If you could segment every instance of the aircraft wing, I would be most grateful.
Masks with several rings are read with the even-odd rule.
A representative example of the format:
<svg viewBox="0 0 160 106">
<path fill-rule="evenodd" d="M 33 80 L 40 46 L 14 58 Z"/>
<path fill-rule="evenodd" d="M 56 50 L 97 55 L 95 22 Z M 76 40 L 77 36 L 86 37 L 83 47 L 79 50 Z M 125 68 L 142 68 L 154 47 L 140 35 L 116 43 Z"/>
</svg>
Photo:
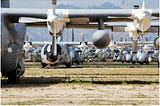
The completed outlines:
<svg viewBox="0 0 160 106">
<path fill-rule="evenodd" d="M 8 18 L 10 22 L 17 23 L 19 22 L 19 18 L 22 17 L 33 18 L 46 19 L 47 17 L 47 9 L 22 9 L 8 8 L 2 8 L 1 10 L 1 14 L 4 14 L 7 18 L 7 20 Z"/>
<path fill-rule="evenodd" d="M 133 13 L 133 9 L 56 9 L 56 14 L 63 17 L 64 19 L 68 19 L 70 21 L 66 22 L 66 27 L 76 27 L 76 28 L 80 27 L 80 28 L 84 26 L 84 27 L 88 25 L 91 26 L 90 23 L 93 22 L 98 22 L 100 18 L 105 22 L 123 22 L 134 21 L 129 17 L 131 17 Z M 46 26 L 47 12 L 49 10 L 45 9 L 18 9 L 11 8 L 7 9 L 1 9 L 3 15 L 4 13 L 11 23 L 12 22 L 16 23 L 20 21 L 21 18 L 21 23 L 25 23 L 29 26 L 37 26 L 39 27 Z M 159 10 L 157 9 L 152 9 L 152 15 L 154 18 L 155 20 L 158 16 L 159 19 Z M 92 25 L 94 26 L 96 25 Z"/>
<path fill-rule="evenodd" d="M 68 11 L 68 17 L 71 18 L 87 17 L 90 18 L 100 18 L 109 16 L 116 17 L 128 17 L 132 15 L 134 13 L 131 11 L 134 11 L 134 9 L 71 9 L 69 10 Z M 157 9 L 153 9 L 151 10 L 152 16 L 160 17 L 159 16 L 159 10 Z"/>
</svg>

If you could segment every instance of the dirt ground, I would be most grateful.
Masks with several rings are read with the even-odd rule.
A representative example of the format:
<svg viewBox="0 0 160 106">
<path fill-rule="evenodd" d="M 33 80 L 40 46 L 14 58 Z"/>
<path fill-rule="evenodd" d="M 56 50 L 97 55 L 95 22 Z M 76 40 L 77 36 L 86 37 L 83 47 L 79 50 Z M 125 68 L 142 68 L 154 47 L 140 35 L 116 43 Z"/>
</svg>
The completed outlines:
<svg viewBox="0 0 160 106">
<path fill-rule="evenodd" d="M 6 88 L 2 88 L 2 105 L 49 105 L 47 104 L 54 105 L 83 105 L 158 105 L 159 101 L 158 84 L 142 85 L 143 84 L 137 85 L 113 85 L 83 84 L 53 84 L 49 85 L 41 85 L 37 86 L 35 85 L 31 85 L 27 87 L 20 87 Z"/>
<path fill-rule="evenodd" d="M 50 76 L 48 81 L 48 77 L 50 75 L 51 76 L 52 72 L 55 74 L 56 73 L 64 73 L 65 68 L 64 70 L 58 69 L 54 69 L 54 73 L 53 71 L 40 70 L 36 72 L 42 77 L 37 77 L 35 72 L 33 70 L 33 75 L 31 74 L 31 70 L 27 69 L 25 76 L 20 83 L 16 84 L 3 84 L 1 90 L 1 99 L 2 105 L 159 105 L 159 80 L 157 79 L 152 81 L 150 79 L 147 83 L 147 81 L 141 81 L 141 79 L 137 79 L 137 81 L 134 81 L 130 80 L 130 82 L 126 82 L 122 80 L 120 84 L 115 81 L 109 83 L 104 81 L 102 82 L 104 83 L 82 82 L 78 81 L 68 82 L 60 82 L 56 83 L 50 82 L 50 81 L 55 80 Z M 158 79 L 158 74 L 157 75 L 158 70 L 153 68 L 152 71 L 152 73 L 148 71 L 148 75 L 152 74 L 153 75 L 155 71 L 155 75 Z M 111 70 L 115 70 L 114 74 L 119 74 L 123 72 L 115 71 L 119 69 L 112 68 L 114 69 L 109 69 Z M 138 73 L 140 70 L 142 71 L 142 67 L 141 69 L 136 69 Z M 107 67 L 101 72 L 107 71 Z M 48 74 L 43 74 L 44 72 L 43 71 L 50 73 Z M 82 68 L 81 68 L 75 70 L 82 70 Z M 87 68 L 84 70 L 86 74 Z M 122 69 L 124 74 L 125 69 Z M 126 72 L 128 72 L 128 69 L 126 68 Z M 147 71 L 149 69 L 144 69 L 144 71 L 146 70 Z M 34 78 L 30 77 L 32 76 L 36 77 Z M 91 71 L 88 73 L 92 73 Z M 47 79 L 47 81 L 43 81 Z"/>
</svg>

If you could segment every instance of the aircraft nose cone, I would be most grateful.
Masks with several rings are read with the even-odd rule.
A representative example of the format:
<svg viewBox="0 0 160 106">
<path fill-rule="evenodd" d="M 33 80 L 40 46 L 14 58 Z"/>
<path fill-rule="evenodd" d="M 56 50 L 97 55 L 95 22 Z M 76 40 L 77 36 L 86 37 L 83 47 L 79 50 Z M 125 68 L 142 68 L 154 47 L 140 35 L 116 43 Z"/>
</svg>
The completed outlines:
<svg viewBox="0 0 160 106">
<path fill-rule="evenodd" d="M 92 43 L 98 48 L 102 49 L 106 47 L 110 44 L 110 37 L 108 33 L 106 31 L 102 30 L 99 30 L 95 32 L 92 37 Z"/>
<path fill-rule="evenodd" d="M 135 54 L 132 59 L 132 62 L 136 62 L 137 58 L 137 56 Z"/>
<path fill-rule="evenodd" d="M 126 54 L 126 60 L 127 62 L 131 61 L 132 56 L 128 54 Z"/>
<path fill-rule="evenodd" d="M 139 63 L 140 62 L 144 62 L 145 60 L 145 56 L 142 54 L 140 54 L 138 58 Z"/>
</svg>

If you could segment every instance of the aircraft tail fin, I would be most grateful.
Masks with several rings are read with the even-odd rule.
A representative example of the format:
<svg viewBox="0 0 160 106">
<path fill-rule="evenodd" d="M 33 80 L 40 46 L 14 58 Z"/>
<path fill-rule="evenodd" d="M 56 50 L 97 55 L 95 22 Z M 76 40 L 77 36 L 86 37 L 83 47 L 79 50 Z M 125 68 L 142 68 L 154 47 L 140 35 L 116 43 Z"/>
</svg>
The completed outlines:
<svg viewBox="0 0 160 106">
<path fill-rule="evenodd" d="M 10 8 L 10 0 L 1 0 L 1 8 Z"/>
</svg>

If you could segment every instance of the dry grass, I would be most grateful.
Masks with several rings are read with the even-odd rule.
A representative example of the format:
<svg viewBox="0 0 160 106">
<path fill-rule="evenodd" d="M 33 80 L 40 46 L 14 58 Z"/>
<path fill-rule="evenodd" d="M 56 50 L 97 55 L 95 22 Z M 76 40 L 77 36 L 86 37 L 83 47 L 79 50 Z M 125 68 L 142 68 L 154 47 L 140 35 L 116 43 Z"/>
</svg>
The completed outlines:
<svg viewBox="0 0 160 106">
<path fill-rule="evenodd" d="M 43 69 L 38 65 L 34 63 L 30 63 L 27 67 L 24 76 L 18 84 L 7 84 L 3 83 L 1 89 L 2 97 L 2 105 L 159 105 L 159 95 L 158 91 L 159 87 L 158 82 L 159 84 L 159 73 L 158 68 L 68 68 L 70 69 L 64 68 L 60 68 L 58 67 L 50 69 Z M 92 77 L 95 76 L 107 76 L 103 79 L 85 78 L 89 81 L 83 81 L 79 78 L 73 78 L 70 76 L 79 76 L 79 75 Z M 31 66 L 35 66 L 34 68 Z"/>
<path fill-rule="evenodd" d="M 158 68 L 67 68 L 59 69 L 61 68 L 57 69 L 51 69 L 35 68 L 27 68 L 25 74 L 27 76 L 31 76 L 29 75 L 35 76 L 40 75 L 49 76 L 58 75 L 75 74 L 79 74 L 83 75 L 81 74 L 97 75 L 102 75 L 100 74 L 107 75 L 126 75 L 124 74 L 129 75 L 148 75 L 146 74 L 151 75 L 158 75 L 159 73 L 159 72 Z"/>
</svg>

